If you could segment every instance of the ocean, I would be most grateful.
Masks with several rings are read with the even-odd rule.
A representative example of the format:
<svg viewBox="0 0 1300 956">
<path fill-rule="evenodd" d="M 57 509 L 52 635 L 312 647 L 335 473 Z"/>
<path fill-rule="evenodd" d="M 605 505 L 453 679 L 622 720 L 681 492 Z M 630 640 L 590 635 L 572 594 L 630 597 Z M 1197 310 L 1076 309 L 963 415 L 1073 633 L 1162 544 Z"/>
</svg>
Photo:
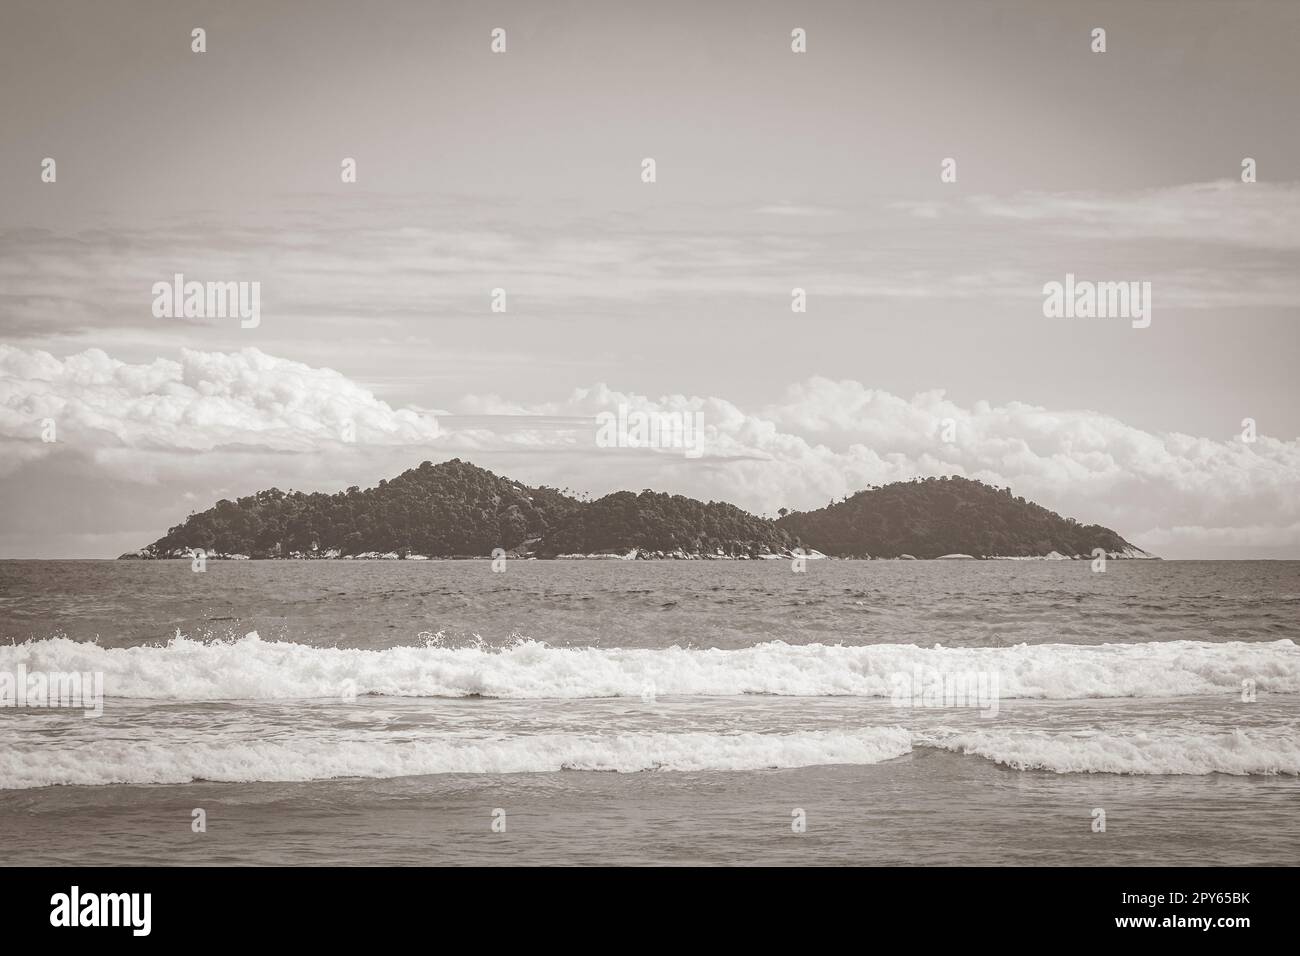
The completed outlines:
<svg viewBox="0 0 1300 956">
<path fill-rule="evenodd" d="M 33 705 L 0 707 L 0 860 L 9 864 L 951 864 L 1296 864 L 1300 852 L 1300 562 L 1111 561 L 1100 574 L 1087 562 L 943 562 L 811 561 L 800 575 L 785 561 L 508 561 L 501 574 L 487 561 L 211 561 L 197 574 L 188 561 L 0 561 L 0 690 L 4 675 L 101 675 L 103 714 Z"/>
</svg>

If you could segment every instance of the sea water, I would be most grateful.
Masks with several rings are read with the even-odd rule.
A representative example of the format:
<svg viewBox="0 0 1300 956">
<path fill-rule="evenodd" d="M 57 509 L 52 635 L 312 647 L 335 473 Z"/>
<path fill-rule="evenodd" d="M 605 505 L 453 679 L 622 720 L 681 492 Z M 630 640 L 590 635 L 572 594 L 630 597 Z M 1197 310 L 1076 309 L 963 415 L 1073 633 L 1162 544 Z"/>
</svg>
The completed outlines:
<svg viewBox="0 0 1300 956">
<path fill-rule="evenodd" d="M 0 836 L 13 863 L 918 863 L 1295 863 L 1300 856 L 1300 562 L 1110 562 L 1100 574 L 1087 562 L 812 562 L 798 575 L 784 562 L 511 561 L 497 574 L 488 562 L 209 562 L 200 574 L 187 562 L 0 562 L 0 673 L 102 675 L 102 716 L 54 707 L 0 706 Z M 952 696 L 957 677 L 980 694 Z"/>
</svg>

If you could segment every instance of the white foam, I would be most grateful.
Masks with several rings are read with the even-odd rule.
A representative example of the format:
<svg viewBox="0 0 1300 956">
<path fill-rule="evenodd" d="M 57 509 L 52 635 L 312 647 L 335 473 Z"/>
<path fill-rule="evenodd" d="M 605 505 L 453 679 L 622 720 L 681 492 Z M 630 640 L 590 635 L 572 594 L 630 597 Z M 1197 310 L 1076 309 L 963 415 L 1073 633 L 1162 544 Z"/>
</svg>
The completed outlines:
<svg viewBox="0 0 1300 956">
<path fill-rule="evenodd" d="M 549 734 L 486 738 L 443 738 L 389 741 L 297 735 L 275 740 L 245 740 L 217 743 L 199 741 L 103 740 L 91 748 L 0 748 L 0 789 L 21 789 L 54 785 L 173 784 L 202 780 L 231 782 L 316 780 L 346 777 L 384 778 L 413 775 L 530 773 L 575 770 L 630 772 L 727 770 L 736 771 L 834 764 L 872 764 L 910 752 L 910 732 L 893 726 L 846 732 L 809 732 L 785 734 L 647 733 L 614 735 Z"/>
<path fill-rule="evenodd" d="M 1239 775 L 1300 774 L 1300 735 L 1292 728 L 1236 730 L 1226 733 L 1199 733 L 1160 731 L 1118 734 L 1096 732 L 1054 733 L 1039 731 L 950 732 L 916 735 L 914 745 L 940 748 L 963 754 L 980 756 L 1016 770 L 1047 770 L 1059 773 L 1096 773 L 1197 775 L 1216 773 Z"/>
<path fill-rule="evenodd" d="M 676 733 L 465 735 L 408 738 L 291 733 L 269 738 L 208 740 L 182 737 L 163 730 L 138 739 L 109 738 L 90 746 L 63 746 L 48 738 L 32 744 L 10 739 L 0 749 L 0 790 L 36 788 L 54 785 L 181 784 L 197 781 L 236 782 L 298 782 L 352 777 L 387 778 L 418 775 L 536 773 L 576 770 L 630 773 L 649 771 L 745 771 L 830 765 L 869 765 L 906 755 L 916 748 L 934 748 L 989 760 L 1015 770 L 1158 775 L 1300 775 L 1300 738 L 1293 728 L 1256 728 L 1220 734 L 1178 731 L 1056 733 L 1032 730 L 978 731 L 939 730 L 916 733 L 896 725 L 843 731 L 814 731 L 783 734 L 682 732 Z"/>
<path fill-rule="evenodd" d="M 506 648 L 397 647 L 381 650 L 325 648 L 261 640 L 254 634 L 236 641 L 205 643 L 178 637 L 166 645 L 108 649 L 97 645 L 58 638 L 0 647 L 0 672 L 25 664 L 29 671 L 103 671 L 107 697 L 171 700 L 216 700 L 334 698 L 350 693 L 415 697 L 484 697 L 519 699 L 693 695 L 744 695 L 890 697 L 895 675 L 919 669 L 951 673 L 996 672 L 1001 698 L 1079 699 L 1111 697 L 1168 697 L 1239 693 L 1246 679 L 1262 693 L 1300 693 L 1300 649 L 1290 639 L 1271 642 L 1211 642 L 1185 641 L 1092 645 L 1044 644 L 1003 647 L 922 648 L 914 645 L 789 645 L 778 641 L 735 650 L 670 648 L 658 649 L 556 648 L 528 640 Z"/>
</svg>

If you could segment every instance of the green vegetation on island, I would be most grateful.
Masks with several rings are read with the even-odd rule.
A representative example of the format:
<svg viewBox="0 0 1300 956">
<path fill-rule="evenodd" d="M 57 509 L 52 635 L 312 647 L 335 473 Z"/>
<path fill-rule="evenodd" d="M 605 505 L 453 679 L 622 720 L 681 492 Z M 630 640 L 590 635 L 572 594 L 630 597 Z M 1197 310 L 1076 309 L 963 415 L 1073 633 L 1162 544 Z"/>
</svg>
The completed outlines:
<svg viewBox="0 0 1300 956">
<path fill-rule="evenodd" d="M 426 462 L 370 489 L 349 488 L 337 494 L 286 492 L 273 488 L 193 514 L 148 547 L 122 557 L 178 558 L 198 549 L 213 557 L 285 558 L 338 557 L 484 557 L 496 550 L 542 557 L 603 554 L 648 557 L 760 557 L 790 553 L 796 547 L 841 557 L 938 557 L 958 552 L 979 557 L 1009 556 L 1088 555 L 1097 547 L 1113 555 L 1146 556 L 1108 528 L 1081 524 L 999 489 L 966 478 L 927 478 L 869 489 L 816 511 L 785 513 L 777 520 L 754 516 L 731 504 L 652 492 L 620 491 L 589 501 L 553 488 L 526 486 L 455 458 L 437 465 Z"/>
<path fill-rule="evenodd" d="M 891 558 L 909 555 L 919 558 L 936 558 L 953 553 L 981 557 L 1044 556 L 1054 552 L 1063 556 L 1090 555 L 1098 547 L 1112 555 L 1142 557 L 1146 555 L 1111 529 L 1066 518 L 1012 493 L 1011 488 L 999 488 L 974 480 L 955 476 L 938 478 L 932 477 L 871 488 L 814 511 L 790 513 L 778 519 L 778 527 L 830 556 Z"/>
</svg>

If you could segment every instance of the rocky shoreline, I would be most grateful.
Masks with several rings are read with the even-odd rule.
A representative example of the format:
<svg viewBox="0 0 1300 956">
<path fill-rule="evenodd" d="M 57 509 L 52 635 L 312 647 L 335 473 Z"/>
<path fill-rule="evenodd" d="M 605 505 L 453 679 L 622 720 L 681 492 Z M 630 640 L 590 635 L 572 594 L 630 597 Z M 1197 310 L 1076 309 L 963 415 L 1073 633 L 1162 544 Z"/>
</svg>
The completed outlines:
<svg viewBox="0 0 1300 956">
<path fill-rule="evenodd" d="M 222 561 L 271 560 L 276 561 L 405 561 L 492 560 L 502 557 L 512 560 L 773 560 L 792 561 L 800 557 L 806 560 L 918 561 L 935 560 L 1029 561 L 1092 560 L 1092 555 L 1063 555 L 1054 551 L 1044 555 L 1002 555 L 981 557 L 965 554 L 951 554 L 930 558 L 918 558 L 908 554 L 892 557 L 861 556 L 836 558 L 810 548 L 799 555 L 792 551 L 729 554 L 725 553 L 687 552 L 680 550 L 670 552 L 632 549 L 626 553 L 612 552 L 577 553 L 549 555 L 526 551 L 503 550 L 500 554 L 482 555 L 429 555 L 393 552 L 367 552 L 345 555 L 335 551 L 313 552 L 294 552 L 288 555 L 251 555 L 203 552 L 203 560 Z M 121 554 L 117 560 L 192 560 L 198 555 L 195 551 L 179 549 L 166 553 L 158 554 L 142 550 Z M 1108 560 L 1160 560 L 1158 556 L 1134 548 L 1127 552 L 1117 551 L 1105 553 Z"/>
</svg>

